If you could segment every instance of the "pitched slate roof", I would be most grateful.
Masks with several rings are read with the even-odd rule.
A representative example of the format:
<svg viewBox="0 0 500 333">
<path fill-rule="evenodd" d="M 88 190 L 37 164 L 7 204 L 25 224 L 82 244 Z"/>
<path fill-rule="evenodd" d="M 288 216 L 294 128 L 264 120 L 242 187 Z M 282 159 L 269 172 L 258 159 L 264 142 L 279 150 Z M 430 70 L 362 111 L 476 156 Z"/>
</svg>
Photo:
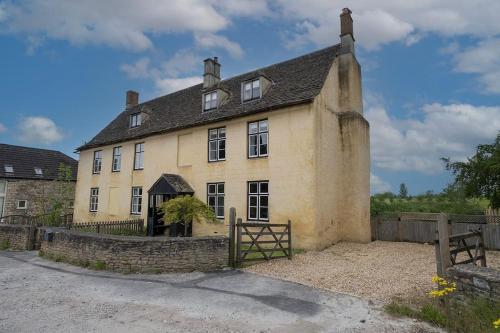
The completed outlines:
<svg viewBox="0 0 500 333">
<path fill-rule="evenodd" d="M 132 109 L 126 110 L 119 115 L 90 141 L 77 149 L 78 151 L 127 140 L 143 138 L 147 136 L 211 123 L 288 106 L 310 102 L 319 94 L 331 66 L 337 54 L 342 51 L 339 44 L 306 55 L 240 75 L 220 82 L 217 87 L 229 93 L 229 98 L 224 104 L 214 111 L 202 112 L 202 103 L 203 85 L 199 84 L 152 100 L 140 104 Z M 261 99 L 243 103 L 241 101 L 241 82 L 263 75 L 274 83 Z M 146 115 L 141 126 L 134 128 L 129 128 L 129 115 L 143 111 Z"/>
<path fill-rule="evenodd" d="M 64 163 L 72 168 L 73 176 L 73 180 L 76 181 L 78 161 L 58 151 L 25 147 L 5 144 L 0 144 L 0 178 L 31 179 L 36 179 L 53 180 L 58 178 L 58 168 L 60 163 Z M 9 165 L 13 167 L 13 173 L 7 173 L 5 170 L 5 165 Z M 42 175 L 35 174 L 35 168 L 42 168 Z"/>
<path fill-rule="evenodd" d="M 151 194 L 192 194 L 195 192 L 192 188 L 180 175 L 172 174 L 163 174 L 153 185 L 148 192 Z"/>
</svg>

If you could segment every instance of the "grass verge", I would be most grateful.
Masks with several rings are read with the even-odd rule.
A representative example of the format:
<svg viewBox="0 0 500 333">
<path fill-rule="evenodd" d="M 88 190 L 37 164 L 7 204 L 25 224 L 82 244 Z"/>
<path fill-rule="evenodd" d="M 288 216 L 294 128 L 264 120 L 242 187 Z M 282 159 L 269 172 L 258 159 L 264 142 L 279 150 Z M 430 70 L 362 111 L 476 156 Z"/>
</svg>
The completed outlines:
<svg viewBox="0 0 500 333">
<path fill-rule="evenodd" d="M 6 250 L 10 248 L 10 244 L 9 240 L 5 240 L 5 239 L 1 241 L 0 242 L 0 251 Z"/>
<path fill-rule="evenodd" d="M 43 258 L 57 262 L 62 262 L 77 266 L 95 270 L 106 270 L 106 263 L 103 261 L 90 261 L 73 259 L 66 256 L 60 255 L 55 255 L 48 253 L 44 252 L 43 250 L 39 250 L 38 255 Z"/>
<path fill-rule="evenodd" d="M 498 333 L 500 330 L 494 328 L 493 322 L 500 317 L 500 303 L 491 301 L 481 297 L 475 297 L 462 302 L 453 298 L 445 300 L 431 301 L 416 306 L 406 304 L 400 301 L 394 301 L 385 306 L 385 311 L 392 315 L 402 317 L 408 317 L 424 321 L 436 326 L 447 329 L 448 332 L 459 333 Z"/>
</svg>

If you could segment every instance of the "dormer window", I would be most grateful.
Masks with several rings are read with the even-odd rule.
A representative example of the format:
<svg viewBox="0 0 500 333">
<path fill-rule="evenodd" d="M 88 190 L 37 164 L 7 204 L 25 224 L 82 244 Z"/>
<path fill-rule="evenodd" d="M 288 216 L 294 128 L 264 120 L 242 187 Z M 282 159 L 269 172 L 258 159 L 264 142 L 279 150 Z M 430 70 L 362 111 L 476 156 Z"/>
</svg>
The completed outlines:
<svg viewBox="0 0 500 333">
<path fill-rule="evenodd" d="M 130 128 L 134 128 L 140 126 L 142 123 L 142 117 L 141 113 L 137 113 L 130 115 Z"/>
<path fill-rule="evenodd" d="M 36 175 L 38 176 L 42 176 L 43 174 L 43 172 L 41 168 L 37 167 L 35 167 L 34 170 Z"/>
<path fill-rule="evenodd" d="M 210 92 L 203 95 L 203 111 L 207 111 L 212 110 L 217 108 L 217 91 L 212 91 L 214 92 Z"/>
<path fill-rule="evenodd" d="M 243 84 L 243 101 L 247 101 L 261 98 L 261 94 L 260 79 L 256 79 L 251 81 L 245 82 Z"/>
<path fill-rule="evenodd" d="M 6 173 L 13 173 L 14 171 L 13 166 L 11 165 L 4 165 L 4 169 Z"/>
</svg>

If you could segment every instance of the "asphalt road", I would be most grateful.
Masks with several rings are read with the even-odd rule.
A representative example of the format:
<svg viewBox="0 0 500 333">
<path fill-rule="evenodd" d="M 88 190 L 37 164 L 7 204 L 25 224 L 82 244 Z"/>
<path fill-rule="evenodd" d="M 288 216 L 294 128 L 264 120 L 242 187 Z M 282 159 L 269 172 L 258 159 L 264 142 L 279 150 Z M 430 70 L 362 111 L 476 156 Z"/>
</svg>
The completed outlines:
<svg viewBox="0 0 500 333">
<path fill-rule="evenodd" d="M 0 252 L 0 332 L 142 332 L 287 332 L 429 332 L 434 331 L 427 326 L 412 320 L 393 319 L 387 316 L 376 306 L 356 297 L 324 291 L 297 284 L 239 271 L 230 270 L 211 273 L 170 274 L 156 275 L 125 275 L 114 273 L 93 271 L 60 263 L 51 262 L 37 257 L 35 252 Z"/>
</svg>

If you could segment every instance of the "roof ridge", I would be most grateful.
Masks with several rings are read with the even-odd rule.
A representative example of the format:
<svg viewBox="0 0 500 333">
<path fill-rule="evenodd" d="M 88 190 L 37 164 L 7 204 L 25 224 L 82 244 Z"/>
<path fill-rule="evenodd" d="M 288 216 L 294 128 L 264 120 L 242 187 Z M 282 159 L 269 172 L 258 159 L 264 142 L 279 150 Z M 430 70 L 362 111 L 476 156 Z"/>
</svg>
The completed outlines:
<svg viewBox="0 0 500 333">
<path fill-rule="evenodd" d="M 32 147 L 17 145 L 2 143 L 0 143 L 0 145 L 13 147 L 26 149 L 40 151 L 47 151 L 59 153 L 66 156 L 71 157 L 58 150 L 52 149 L 40 148 Z"/>
<path fill-rule="evenodd" d="M 340 46 L 340 43 L 332 45 L 315 51 L 300 55 L 296 57 L 275 63 L 262 67 L 243 73 L 232 76 L 221 80 L 219 84 L 223 84 L 225 82 L 244 76 L 246 76 L 252 73 L 265 70 L 275 66 L 286 64 L 286 63 L 296 61 L 302 58 L 306 58 L 306 57 L 315 55 L 319 53 L 324 52 L 330 49 L 334 49 Z M 202 84 L 202 81 L 198 84 L 194 85 L 169 93 L 161 96 L 156 97 L 152 99 L 141 103 L 135 107 L 138 108 L 145 106 L 153 102 L 184 91 L 193 88 Z"/>
</svg>

